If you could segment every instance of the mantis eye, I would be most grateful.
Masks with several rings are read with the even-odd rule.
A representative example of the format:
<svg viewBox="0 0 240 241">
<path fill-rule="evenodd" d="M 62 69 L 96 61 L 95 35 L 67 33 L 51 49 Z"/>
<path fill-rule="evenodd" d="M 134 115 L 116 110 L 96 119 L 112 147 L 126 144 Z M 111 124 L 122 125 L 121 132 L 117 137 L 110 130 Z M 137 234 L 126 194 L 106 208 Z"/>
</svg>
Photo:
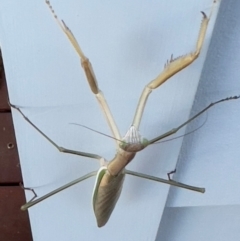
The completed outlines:
<svg viewBox="0 0 240 241">
<path fill-rule="evenodd" d="M 140 151 L 149 145 L 149 143 L 147 139 L 141 137 L 140 133 L 139 132 L 135 127 L 136 126 L 132 125 L 122 140 L 122 141 L 119 145 L 119 147 L 125 151 L 132 152 L 136 152 Z"/>
</svg>

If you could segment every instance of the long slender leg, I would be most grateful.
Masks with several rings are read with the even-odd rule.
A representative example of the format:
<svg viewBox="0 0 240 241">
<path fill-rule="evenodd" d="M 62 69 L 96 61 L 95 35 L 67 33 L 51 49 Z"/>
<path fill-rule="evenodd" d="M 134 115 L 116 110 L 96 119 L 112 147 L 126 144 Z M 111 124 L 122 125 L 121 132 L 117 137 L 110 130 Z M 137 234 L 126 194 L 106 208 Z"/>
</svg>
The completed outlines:
<svg viewBox="0 0 240 241">
<path fill-rule="evenodd" d="M 222 102 L 231 100 L 235 100 L 240 98 L 240 94 L 239 96 L 228 97 L 212 103 L 205 108 L 201 111 L 182 124 L 179 126 L 175 128 L 149 141 L 149 145 L 154 143 L 162 139 L 175 133 L 183 127 L 199 116 L 206 111 L 215 105 Z"/>
<path fill-rule="evenodd" d="M 152 91 L 153 90 L 157 88 L 171 77 L 189 65 L 195 60 L 196 60 L 200 53 L 204 40 L 208 24 L 213 10 L 215 1 L 214 1 L 210 15 L 207 17 L 205 13 L 201 12 L 203 14 L 203 18 L 198 38 L 195 51 L 193 52 L 178 58 L 172 59 L 172 55 L 170 60 L 166 63 L 165 67 L 161 74 L 159 75 L 146 86 L 143 91 L 139 100 L 139 101 L 135 114 L 132 126 L 133 124 L 137 130 L 139 127 L 142 116 L 148 97 Z"/>
<path fill-rule="evenodd" d="M 171 180 L 172 180 L 171 175 L 175 173 L 176 173 L 176 167 L 175 169 L 167 173 L 168 179 Z"/>
<path fill-rule="evenodd" d="M 96 97 L 99 103 L 107 121 L 110 128 L 114 137 L 120 141 L 121 137 L 118 129 L 110 110 L 102 92 L 101 91 L 98 87 L 97 81 L 94 73 L 93 69 L 89 60 L 84 54 L 81 49 L 76 39 L 71 31 L 64 22 L 59 20 L 52 7 L 50 4 L 50 1 L 46 0 L 46 3 L 49 7 L 54 17 L 58 23 L 61 28 L 68 38 L 81 59 L 81 64 L 91 89 L 93 93 Z M 116 143 L 118 146 L 118 142 L 116 139 Z"/>
<path fill-rule="evenodd" d="M 125 173 L 131 175 L 146 179 L 155 181 L 171 185 L 178 187 L 183 188 L 190 190 L 192 190 L 198 192 L 204 193 L 205 192 L 205 188 L 202 188 L 188 185 L 178 182 L 177 182 L 173 180 L 168 180 L 152 176 L 141 173 L 135 172 L 129 170 L 125 170 Z"/>
<path fill-rule="evenodd" d="M 100 156 L 96 154 L 83 152 L 67 149 L 59 146 L 45 134 L 34 124 L 28 119 L 20 109 L 20 108 L 14 105 L 9 102 L 9 105 L 13 108 L 17 110 L 30 125 L 35 129 L 45 138 L 61 152 L 66 153 L 73 154 L 90 158 L 96 159 L 100 161 L 101 163 L 103 162 L 103 158 Z"/>
<path fill-rule="evenodd" d="M 90 173 L 89 173 L 71 182 L 60 187 L 45 195 L 39 198 L 34 200 L 32 199 L 21 207 L 22 212 L 23 211 L 26 210 L 36 204 L 40 202 L 57 193 L 65 189 L 78 183 L 91 177 L 96 175 L 97 173 L 97 171 L 95 171 Z"/>
<path fill-rule="evenodd" d="M 23 183 L 20 183 L 20 187 L 25 190 L 31 191 L 33 194 L 33 196 L 29 202 L 30 202 L 37 198 L 37 195 L 33 188 L 24 187 L 22 184 Z"/>
</svg>

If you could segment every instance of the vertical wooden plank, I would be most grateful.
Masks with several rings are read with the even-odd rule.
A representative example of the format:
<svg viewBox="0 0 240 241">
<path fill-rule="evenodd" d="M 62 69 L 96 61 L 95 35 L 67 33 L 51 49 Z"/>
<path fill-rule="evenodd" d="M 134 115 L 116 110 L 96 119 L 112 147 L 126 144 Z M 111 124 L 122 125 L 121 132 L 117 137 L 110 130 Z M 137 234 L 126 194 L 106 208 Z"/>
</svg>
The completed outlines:
<svg viewBox="0 0 240 241">
<path fill-rule="evenodd" d="M 13 125 L 12 118 L 10 110 L 8 103 L 8 95 L 3 63 L 2 57 L 0 55 L 0 240 L 7 241 L 31 241 L 32 238 L 29 220 L 28 212 L 23 212 L 19 209 L 21 205 L 26 202 L 25 199 L 24 190 L 18 185 L 22 180 L 21 170 L 19 160 L 16 142 Z"/>
<path fill-rule="evenodd" d="M 25 201 L 25 196 L 23 191 L 21 187 L 17 186 L 1 186 L 0 189 L 0 227 L 0 241 L 31 241 L 32 239 L 31 231 L 30 229 L 28 213 L 20 211 L 20 207 Z"/>
<path fill-rule="evenodd" d="M 22 179 L 19 160 L 18 155 L 16 142 L 13 125 L 12 120 L 11 112 L 7 112 L 3 113 L 0 113 L 0 183 L 18 183 L 22 181 Z"/>
<path fill-rule="evenodd" d="M 1 50 L 0 52 L 0 111 L 2 112 L 8 110 L 10 110 L 9 106 L 7 102 L 8 98 L 7 86 L 6 84 L 4 68 L 3 63 Z"/>
</svg>

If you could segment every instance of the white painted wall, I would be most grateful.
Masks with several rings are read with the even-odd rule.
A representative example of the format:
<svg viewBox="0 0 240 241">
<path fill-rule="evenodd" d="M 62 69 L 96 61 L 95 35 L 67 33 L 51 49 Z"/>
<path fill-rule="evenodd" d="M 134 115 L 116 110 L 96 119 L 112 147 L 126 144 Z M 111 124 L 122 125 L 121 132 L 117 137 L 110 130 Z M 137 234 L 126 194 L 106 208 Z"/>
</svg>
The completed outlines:
<svg viewBox="0 0 240 241">
<path fill-rule="evenodd" d="M 177 56 L 193 51 L 202 17 L 200 11 L 210 12 L 211 0 L 193 1 L 179 1 L 169 0 L 148 2 L 144 1 L 85 1 L 72 0 L 63 2 L 52 0 L 52 4 L 60 18 L 64 19 L 75 35 L 85 53 L 91 59 L 100 87 L 104 93 L 123 136 L 131 124 L 138 99 L 144 86 L 162 70 L 164 64 L 171 54 Z M 101 114 L 97 103 L 90 91 L 80 66 L 78 57 L 51 15 L 44 1 L 2 1 L 0 11 L 0 38 L 9 90 L 10 101 L 14 104 L 21 106 L 25 114 L 45 133 L 60 145 L 68 148 L 100 154 L 109 160 L 114 156 L 115 148 L 112 140 L 78 127 L 69 125 L 70 122 L 77 122 L 109 134 L 109 130 Z M 90 200 L 95 178 L 90 179 L 55 196 L 30 209 L 30 217 L 34 240 L 124 240 L 155 240 L 169 190 L 169 186 L 127 176 L 121 197 L 108 224 L 102 229 L 97 228 Z M 31 127 L 17 112 L 13 111 L 14 122 L 25 186 L 34 188 L 40 196 L 78 177 L 98 168 L 98 163 L 81 157 L 61 154 Z M 210 39 L 215 17 L 215 13 L 211 21 L 201 56 L 193 65 L 173 78 L 150 96 L 140 130 L 145 137 L 150 138 L 169 130 L 187 119 L 192 106 Z M 161 177 L 166 177 L 166 173 L 175 168 L 182 142 L 182 139 L 162 145 L 149 147 L 137 156 L 135 161 L 130 165 L 129 169 Z M 201 194 L 191 193 L 193 199 L 199 198 Z M 31 198 L 32 194 L 26 191 L 27 199 Z"/>
<path fill-rule="evenodd" d="M 166 208 L 160 226 L 157 240 L 172 241 L 176 240 L 180 241 L 193 240 L 197 241 L 208 240 L 228 241 L 240 239 L 240 191 L 239 193 L 240 183 L 239 175 L 240 171 L 240 150 L 239 146 L 240 126 L 239 122 L 240 116 L 240 101 L 233 101 L 214 107 L 208 114 L 207 123 L 198 131 L 191 135 L 184 138 L 183 146 L 178 164 L 178 171 L 175 177 L 180 181 L 205 186 L 206 190 L 205 194 L 197 197 L 172 187 L 169 195 Z M 209 48 L 209 52 L 204 67 L 192 112 L 194 113 L 199 110 L 208 103 L 226 97 L 240 94 L 240 75 L 239 71 L 240 63 L 240 2 L 236 0 L 223 0 L 219 12 L 212 40 Z M 188 126 L 188 130 L 200 125 L 204 118 Z"/>
</svg>

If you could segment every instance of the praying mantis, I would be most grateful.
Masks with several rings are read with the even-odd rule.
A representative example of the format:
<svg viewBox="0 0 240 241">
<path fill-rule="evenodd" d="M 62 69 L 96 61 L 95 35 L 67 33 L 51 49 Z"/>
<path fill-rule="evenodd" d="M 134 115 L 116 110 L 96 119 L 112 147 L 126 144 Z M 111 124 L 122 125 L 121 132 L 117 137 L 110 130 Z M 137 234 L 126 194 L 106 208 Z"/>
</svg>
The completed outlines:
<svg viewBox="0 0 240 241">
<path fill-rule="evenodd" d="M 108 163 L 104 158 L 94 154 L 74 151 L 65 149 L 58 146 L 47 136 L 43 133 L 28 119 L 25 119 L 56 147 L 62 152 L 74 154 L 99 160 L 101 164 L 101 167 L 97 173 L 95 172 L 90 173 L 65 186 L 50 193 L 43 197 L 29 202 L 21 208 L 25 209 L 37 203 L 51 195 L 94 175 L 97 175 L 93 198 L 93 205 L 95 214 L 97 219 L 97 223 L 99 227 L 104 226 L 108 220 L 120 195 L 125 174 L 134 175 L 152 180 L 164 182 L 181 187 L 190 188 L 194 190 L 203 192 L 205 190 L 194 187 L 192 187 L 170 180 L 162 180 L 162 179 L 126 170 L 125 167 L 135 156 L 137 152 L 147 147 L 147 146 L 176 132 L 207 109 L 208 109 L 215 104 L 226 100 L 239 98 L 237 97 L 227 98 L 214 103 L 181 125 L 177 128 L 155 138 L 147 142 L 144 138 L 141 137 L 138 131 L 141 119 L 147 99 L 152 90 L 158 87 L 175 74 L 193 62 L 197 58 L 200 53 L 210 16 L 208 18 L 203 12 L 203 20 L 196 49 L 194 53 L 181 57 L 175 60 L 171 59 L 162 73 L 145 88 L 141 97 L 139 103 L 134 119 L 130 128 L 124 138 L 121 138 L 121 136 L 102 93 L 99 91 L 95 77 L 91 66 L 89 60 L 85 57 L 73 35 L 65 23 L 58 20 L 56 15 L 54 16 L 69 39 L 82 60 L 82 66 L 85 72 L 92 91 L 95 95 L 103 110 L 106 118 L 116 142 L 117 146 L 117 152 L 115 158 Z M 12 108 L 15 108 L 26 118 L 20 109 L 12 104 Z M 46 2 L 54 13 L 50 5 L 49 1 Z"/>
</svg>

